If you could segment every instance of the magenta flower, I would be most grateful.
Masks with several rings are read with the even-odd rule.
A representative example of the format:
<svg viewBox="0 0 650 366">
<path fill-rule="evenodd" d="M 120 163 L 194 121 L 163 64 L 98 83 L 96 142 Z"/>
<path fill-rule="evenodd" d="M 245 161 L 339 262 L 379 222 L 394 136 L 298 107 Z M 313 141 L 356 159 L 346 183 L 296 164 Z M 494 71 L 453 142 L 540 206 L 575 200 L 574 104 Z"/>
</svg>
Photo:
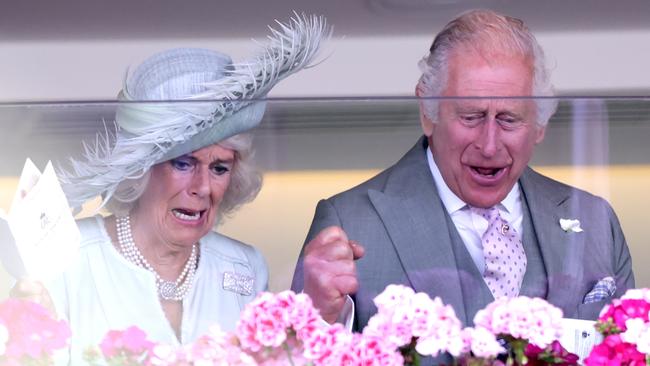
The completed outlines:
<svg viewBox="0 0 650 366">
<path fill-rule="evenodd" d="M 585 366 L 638 366 L 645 365 L 645 355 L 637 351 L 636 347 L 634 344 L 623 342 L 619 334 L 615 334 L 606 337 L 602 343 L 594 347 L 588 357 L 584 361 Z"/>
<path fill-rule="evenodd" d="M 559 341 L 555 340 L 550 345 L 545 348 L 541 348 L 533 344 L 529 343 L 526 347 L 524 352 L 528 360 L 527 365 L 532 366 L 554 365 L 563 366 L 570 366 L 578 364 L 579 357 L 575 354 L 569 352 L 561 345 Z"/>
</svg>

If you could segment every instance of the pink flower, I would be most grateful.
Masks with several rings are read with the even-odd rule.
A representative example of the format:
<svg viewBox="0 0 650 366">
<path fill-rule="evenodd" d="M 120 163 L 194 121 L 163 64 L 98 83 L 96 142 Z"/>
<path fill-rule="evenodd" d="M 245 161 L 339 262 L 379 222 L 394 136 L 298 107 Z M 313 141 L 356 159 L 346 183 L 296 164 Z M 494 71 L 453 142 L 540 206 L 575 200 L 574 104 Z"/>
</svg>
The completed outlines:
<svg viewBox="0 0 650 366">
<path fill-rule="evenodd" d="M 496 300 L 477 313 L 474 319 L 475 327 L 482 327 L 497 335 L 509 335 L 517 339 L 527 340 L 543 349 L 562 335 L 562 311 L 558 308 L 539 298 L 530 298 L 522 296 L 512 299 L 504 297 Z"/>
<path fill-rule="evenodd" d="M 412 314 L 407 307 L 402 307 L 396 311 L 386 312 L 379 312 L 371 317 L 362 333 L 367 336 L 384 337 L 387 344 L 390 344 L 393 348 L 397 348 L 409 344 L 413 336 L 412 331 Z"/>
<path fill-rule="evenodd" d="M 413 332 L 419 336 L 415 349 L 419 354 L 435 356 L 448 351 L 452 356 L 457 356 L 466 351 L 466 347 L 463 336 L 462 329 L 462 324 L 455 314 L 453 308 L 449 305 L 444 305 L 439 298 L 435 298 L 432 303 L 432 307 L 428 317 L 429 327 L 426 332 L 419 333 Z"/>
<path fill-rule="evenodd" d="M 128 359 L 139 360 L 144 359 L 155 344 L 147 339 L 145 332 L 135 326 L 131 326 L 125 330 L 112 330 L 107 333 L 100 344 L 100 348 L 104 357 L 108 359 L 116 357 L 125 357 Z"/>
<path fill-rule="evenodd" d="M 292 298 L 289 309 L 289 323 L 291 324 L 291 328 L 295 331 L 298 339 L 302 340 L 309 336 L 309 334 L 317 328 L 321 319 L 318 311 L 314 307 L 310 297 L 305 294 L 295 294 L 289 291 L 285 291 L 277 295 L 280 296 L 288 296 Z"/>
<path fill-rule="evenodd" d="M 463 350 L 465 345 L 462 336 L 462 325 L 451 306 L 444 304 L 439 298 L 431 299 L 426 293 L 415 293 L 411 288 L 400 285 L 390 285 L 374 299 L 378 312 L 371 318 L 363 331 L 364 336 L 385 338 L 385 342 L 391 347 L 395 348 L 410 345 L 413 339 L 416 339 L 415 350 L 422 355 L 430 355 L 435 356 L 441 353 L 448 352 L 454 355 L 459 355 Z"/>
<path fill-rule="evenodd" d="M 342 356 L 340 365 L 345 366 L 391 366 L 404 364 L 404 360 L 401 354 L 389 344 L 382 339 L 383 338 L 354 333 L 350 351 Z"/>
<path fill-rule="evenodd" d="M 256 352 L 262 349 L 262 347 L 279 347 L 287 338 L 286 331 L 290 326 L 287 298 L 280 301 L 271 293 L 264 292 L 246 306 L 240 315 L 240 319 L 236 328 L 239 339 L 243 348 Z"/>
<path fill-rule="evenodd" d="M 252 302 L 247 305 L 240 315 L 240 319 L 236 327 L 236 332 L 242 348 L 250 353 L 258 362 L 268 365 L 285 362 L 291 359 L 294 363 L 298 360 L 303 358 L 303 342 L 309 339 L 311 335 L 323 322 L 308 296 L 304 294 L 295 294 L 289 290 L 276 294 L 266 292 L 261 294 Z"/>
<path fill-rule="evenodd" d="M 4 300 L 0 305 L 0 320 L 7 334 L 4 343 L 5 347 L 3 360 L 7 363 L 16 362 L 20 363 L 32 359 L 50 359 L 54 351 L 66 347 L 70 336 L 70 329 L 65 321 L 54 319 L 46 308 L 30 301 L 13 299 Z"/>
<path fill-rule="evenodd" d="M 252 356 L 246 353 L 238 347 L 236 336 L 224 332 L 217 326 L 212 326 L 208 334 L 201 337 L 192 344 L 184 347 L 184 358 L 191 364 L 195 366 L 206 365 L 230 365 L 234 366 L 253 365 L 257 365 Z"/>
<path fill-rule="evenodd" d="M 313 330 L 307 339 L 304 340 L 304 355 L 306 359 L 311 360 L 315 366 L 340 366 L 344 355 L 351 347 L 353 337 L 351 333 L 346 330 L 342 325 L 337 323 L 330 326 L 319 327 Z"/>
<path fill-rule="evenodd" d="M 650 311 L 650 303 L 644 299 L 628 298 L 626 299 L 616 299 L 602 311 L 598 321 L 602 324 L 611 324 L 615 325 L 615 328 L 607 328 L 603 330 L 608 334 L 612 333 L 623 332 L 627 329 L 626 324 L 627 319 L 641 319 L 646 323 L 648 320 L 648 315 Z"/>
<path fill-rule="evenodd" d="M 170 345 L 166 344 L 157 344 L 152 347 L 151 352 L 149 359 L 149 363 L 153 366 L 170 366 L 178 364 L 183 357 L 179 357 L 179 351 L 174 347 Z"/>
</svg>

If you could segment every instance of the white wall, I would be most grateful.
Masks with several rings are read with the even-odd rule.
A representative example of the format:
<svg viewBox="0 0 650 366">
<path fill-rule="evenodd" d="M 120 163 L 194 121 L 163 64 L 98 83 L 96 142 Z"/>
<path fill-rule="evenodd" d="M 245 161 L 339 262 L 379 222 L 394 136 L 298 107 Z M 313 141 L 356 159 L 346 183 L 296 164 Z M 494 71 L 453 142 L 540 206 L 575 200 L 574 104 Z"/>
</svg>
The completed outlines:
<svg viewBox="0 0 650 366">
<path fill-rule="evenodd" d="M 0 101 L 33 100 L 65 100 L 114 99 L 127 67 L 135 65 L 151 54 L 165 48 L 185 46 L 212 48 L 231 54 L 237 62 L 254 52 L 255 46 L 249 39 L 208 39 L 144 40 L 45 41 L 39 42 L 0 43 Z M 321 64 L 285 81 L 272 91 L 271 97 L 304 96 L 363 96 L 412 95 L 418 75 L 417 62 L 427 51 L 432 38 L 428 36 L 400 36 L 380 38 L 335 38 L 324 51 L 329 57 Z M 606 91 L 650 91 L 650 73 L 646 70 L 650 62 L 650 30 L 636 31 L 550 33 L 538 33 L 538 38 L 545 49 L 551 65 L 555 65 L 553 80 L 560 93 L 590 93 Z"/>
</svg>

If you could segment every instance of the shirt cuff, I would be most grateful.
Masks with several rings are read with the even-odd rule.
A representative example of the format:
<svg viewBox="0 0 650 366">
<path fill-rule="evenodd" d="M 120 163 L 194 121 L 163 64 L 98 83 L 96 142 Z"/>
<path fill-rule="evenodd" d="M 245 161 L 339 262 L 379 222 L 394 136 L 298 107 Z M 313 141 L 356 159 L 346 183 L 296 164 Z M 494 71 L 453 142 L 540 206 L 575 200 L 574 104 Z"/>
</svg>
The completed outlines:
<svg viewBox="0 0 650 366">
<path fill-rule="evenodd" d="M 354 322 L 355 306 L 354 302 L 350 296 L 346 294 L 346 301 L 340 314 L 336 322 L 344 325 L 345 328 L 350 332 L 352 332 L 353 324 Z"/>
<path fill-rule="evenodd" d="M 355 306 L 354 302 L 350 296 L 346 294 L 346 300 L 341 312 L 335 322 L 342 324 L 351 334 L 352 330 L 354 321 L 354 314 Z M 328 322 L 321 318 L 321 322 L 325 325 L 329 326 L 330 324 Z"/>
</svg>

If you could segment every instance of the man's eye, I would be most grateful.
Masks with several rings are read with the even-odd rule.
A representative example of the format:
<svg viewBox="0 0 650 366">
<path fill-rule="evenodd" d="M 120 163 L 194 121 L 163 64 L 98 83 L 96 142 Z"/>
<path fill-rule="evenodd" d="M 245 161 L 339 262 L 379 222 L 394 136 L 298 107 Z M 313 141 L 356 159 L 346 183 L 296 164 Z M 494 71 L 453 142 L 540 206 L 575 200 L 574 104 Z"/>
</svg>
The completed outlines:
<svg viewBox="0 0 650 366">
<path fill-rule="evenodd" d="M 461 115 L 461 119 L 464 123 L 469 124 L 471 125 L 480 123 L 483 120 L 484 116 L 483 114 L 480 114 L 476 113 L 478 114 L 473 114 Z"/>
<path fill-rule="evenodd" d="M 192 162 L 191 162 L 186 159 L 173 159 L 171 160 L 170 161 L 171 165 L 176 169 L 181 171 L 185 171 L 191 169 L 193 166 Z"/>
<path fill-rule="evenodd" d="M 518 118 L 517 118 L 510 116 L 498 116 L 497 119 L 498 123 L 502 126 L 507 127 L 513 127 L 520 123 L 522 121 Z"/>
</svg>

